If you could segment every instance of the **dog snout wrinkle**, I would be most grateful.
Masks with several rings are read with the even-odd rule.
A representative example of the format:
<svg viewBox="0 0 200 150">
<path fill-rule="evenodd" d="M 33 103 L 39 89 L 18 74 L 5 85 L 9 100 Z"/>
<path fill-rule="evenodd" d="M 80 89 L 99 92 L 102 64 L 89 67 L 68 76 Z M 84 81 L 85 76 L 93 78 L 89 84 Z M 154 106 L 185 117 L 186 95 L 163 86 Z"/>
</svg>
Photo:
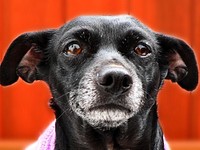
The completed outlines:
<svg viewBox="0 0 200 150">
<path fill-rule="evenodd" d="M 128 91 L 131 87 L 133 82 L 132 78 L 130 74 L 125 68 L 121 67 L 106 66 L 108 67 L 104 67 L 98 72 L 97 76 L 97 80 L 98 86 L 104 90 L 105 91 L 112 94 L 119 95 L 124 93 Z"/>
</svg>

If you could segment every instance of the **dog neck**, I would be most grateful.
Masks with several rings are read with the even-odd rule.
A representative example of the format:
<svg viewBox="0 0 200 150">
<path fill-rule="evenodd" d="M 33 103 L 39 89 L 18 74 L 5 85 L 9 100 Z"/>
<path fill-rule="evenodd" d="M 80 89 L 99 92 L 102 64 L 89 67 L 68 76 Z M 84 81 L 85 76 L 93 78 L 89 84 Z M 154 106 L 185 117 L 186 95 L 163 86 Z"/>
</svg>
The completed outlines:
<svg viewBox="0 0 200 150">
<path fill-rule="evenodd" d="M 51 107 L 55 110 L 56 118 L 57 118 L 56 123 L 56 142 L 55 149 L 57 150 L 61 149 L 64 150 L 66 147 L 66 150 L 72 149 L 89 150 L 119 150 L 146 149 L 150 149 L 155 144 L 162 143 L 159 145 L 163 145 L 163 140 L 157 141 L 157 137 L 162 137 L 162 132 L 160 128 L 159 124 L 157 120 L 157 116 L 155 116 L 155 111 L 157 111 L 157 105 L 153 106 L 149 112 L 141 112 L 138 117 L 133 117 L 126 123 L 117 128 L 108 130 L 109 129 L 97 129 L 91 126 L 71 111 L 64 112 L 51 100 Z M 148 127 L 146 125 L 148 121 Z M 137 125 L 140 124 L 140 126 Z"/>
</svg>

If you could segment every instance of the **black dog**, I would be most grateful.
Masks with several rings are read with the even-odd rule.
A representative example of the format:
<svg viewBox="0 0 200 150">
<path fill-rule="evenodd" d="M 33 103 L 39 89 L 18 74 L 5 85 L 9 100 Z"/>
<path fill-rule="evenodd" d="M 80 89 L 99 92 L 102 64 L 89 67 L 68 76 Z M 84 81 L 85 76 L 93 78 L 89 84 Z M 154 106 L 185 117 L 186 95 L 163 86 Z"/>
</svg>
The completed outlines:
<svg viewBox="0 0 200 150">
<path fill-rule="evenodd" d="M 196 62 L 194 54 L 192 50 L 186 43 L 179 39 L 163 35 L 152 31 L 135 19 L 130 16 L 90 16 L 86 17 L 80 17 L 66 24 L 58 29 L 21 34 L 10 46 L 1 65 L 1 74 L 0 81 L 1 85 L 9 85 L 17 81 L 19 76 L 29 84 L 35 80 L 44 80 L 49 86 L 53 96 L 53 106 L 56 116 L 56 137 L 55 150 L 68 150 L 72 149 L 79 150 L 119 150 L 123 149 L 130 150 L 163 150 L 164 148 L 162 131 L 158 121 L 156 97 L 164 79 L 169 79 L 177 83 L 183 88 L 189 91 L 196 89 L 198 81 L 198 74 Z"/>
</svg>

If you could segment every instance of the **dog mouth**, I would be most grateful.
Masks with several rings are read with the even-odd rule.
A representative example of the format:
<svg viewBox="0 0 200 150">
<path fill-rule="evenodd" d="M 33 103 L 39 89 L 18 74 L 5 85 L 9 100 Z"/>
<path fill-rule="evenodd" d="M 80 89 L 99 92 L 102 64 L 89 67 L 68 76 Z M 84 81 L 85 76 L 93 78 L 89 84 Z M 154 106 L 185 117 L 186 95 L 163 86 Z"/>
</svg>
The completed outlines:
<svg viewBox="0 0 200 150">
<path fill-rule="evenodd" d="M 77 90 L 72 91 L 70 94 L 70 102 L 69 100 L 72 109 L 82 120 L 87 122 L 87 123 L 95 128 L 104 129 L 116 128 L 122 125 L 127 123 L 131 117 L 132 118 L 139 110 L 139 108 L 141 104 L 141 97 L 136 95 L 134 91 L 129 91 L 131 92 L 126 95 L 118 96 L 113 96 L 100 94 L 100 93 L 92 84 L 89 87 L 85 85 L 84 88 L 82 87 Z"/>
<path fill-rule="evenodd" d="M 90 124 L 95 126 L 98 125 L 106 127 L 116 127 L 118 126 L 129 119 L 131 115 L 131 109 L 128 108 L 124 106 L 116 104 L 103 104 L 105 105 L 101 105 L 95 106 L 91 108 L 86 112 L 86 116 L 88 116 L 88 120 Z"/>
<path fill-rule="evenodd" d="M 120 111 L 124 112 L 122 111 L 129 113 L 132 111 L 124 106 L 118 104 L 110 103 L 112 104 L 107 104 L 95 106 L 89 109 L 90 112 L 94 111 L 98 111 L 96 110 L 101 111 Z"/>
</svg>

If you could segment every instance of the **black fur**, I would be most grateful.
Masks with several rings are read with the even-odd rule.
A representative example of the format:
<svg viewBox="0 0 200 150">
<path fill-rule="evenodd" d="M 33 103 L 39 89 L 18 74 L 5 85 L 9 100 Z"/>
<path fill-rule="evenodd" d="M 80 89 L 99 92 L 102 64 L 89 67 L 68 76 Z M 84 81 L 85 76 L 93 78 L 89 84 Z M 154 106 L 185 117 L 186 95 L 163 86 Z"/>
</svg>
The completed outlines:
<svg viewBox="0 0 200 150">
<path fill-rule="evenodd" d="M 80 17 L 66 24 L 60 28 L 40 32 L 26 33 L 18 37 L 10 46 L 2 62 L 0 70 L 0 83 L 5 86 L 16 82 L 19 76 L 25 81 L 30 83 L 36 80 L 44 80 L 49 86 L 53 96 L 51 100 L 51 106 L 55 111 L 56 119 L 56 137 L 55 150 L 102 150 L 111 149 L 118 150 L 122 149 L 131 150 L 160 150 L 164 149 L 162 129 L 159 124 L 157 113 L 157 107 L 156 98 L 159 90 L 163 83 L 164 79 L 169 79 L 177 83 L 183 88 L 190 91 L 196 88 L 198 81 L 198 74 L 196 62 L 194 54 L 191 48 L 184 42 L 176 38 L 163 35 L 152 31 L 135 19 L 130 16 L 115 16 L 111 17 L 99 16 L 90 16 L 86 17 Z M 126 111 L 126 114 L 131 116 L 124 120 L 115 121 L 111 116 L 107 115 L 112 120 L 94 121 L 87 115 L 88 111 L 95 108 L 108 111 L 113 109 L 120 112 Z M 69 48 L 74 48 L 75 45 L 78 51 L 81 46 L 81 52 L 70 53 Z M 136 52 L 138 46 L 142 47 L 148 54 L 140 55 L 143 51 Z M 139 104 L 135 103 L 137 98 Z M 129 97 L 132 93 L 132 99 Z M 132 90 L 136 87 L 135 91 Z"/>
</svg>

